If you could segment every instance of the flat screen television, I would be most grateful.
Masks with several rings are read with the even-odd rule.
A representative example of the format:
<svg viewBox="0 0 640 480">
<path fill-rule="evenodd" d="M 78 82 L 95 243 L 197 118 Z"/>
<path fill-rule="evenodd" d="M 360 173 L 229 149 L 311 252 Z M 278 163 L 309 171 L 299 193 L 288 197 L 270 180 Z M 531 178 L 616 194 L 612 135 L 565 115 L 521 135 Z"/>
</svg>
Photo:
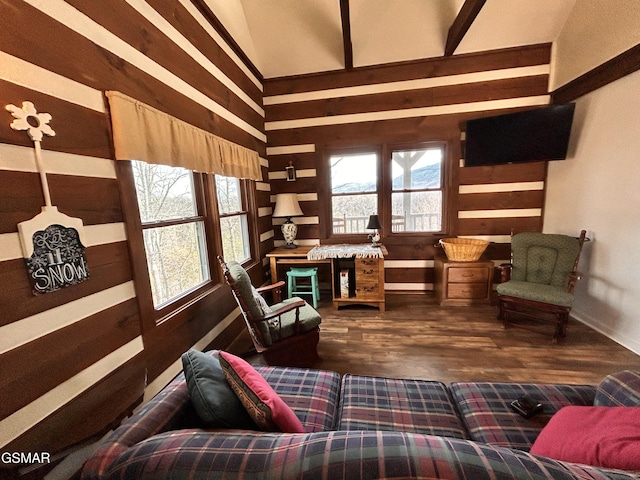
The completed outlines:
<svg viewBox="0 0 640 480">
<path fill-rule="evenodd" d="M 562 160 L 566 158 L 575 107 L 575 103 L 568 103 L 523 111 L 491 117 L 481 118 L 467 121 L 466 126 L 465 153 L 465 166 L 478 166 L 553 160 Z"/>
</svg>

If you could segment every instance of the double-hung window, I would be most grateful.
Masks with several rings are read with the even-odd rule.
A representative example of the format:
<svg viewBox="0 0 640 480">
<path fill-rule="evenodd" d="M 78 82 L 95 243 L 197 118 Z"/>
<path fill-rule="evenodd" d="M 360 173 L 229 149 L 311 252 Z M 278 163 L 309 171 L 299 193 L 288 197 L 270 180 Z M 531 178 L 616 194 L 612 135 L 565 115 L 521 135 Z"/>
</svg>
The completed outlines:
<svg viewBox="0 0 640 480">
<path fill-rule="evenodd" d="M 234 260 L 242 263 L 251 257 L 249 234 L 249 216 L 247 206 L 247 199 L 241 182 L 238 178 L 216 175 L 215 179 L 222 243 L 223 255 L 226 261 Z"/>
<path fill-rule="evenodd" d="M 439 232 L 443 229 L 444 203 L 444 184 L 443 173 L 445 161 L 445 144 L 431 144 L 423 148 L 411 149 L 400 149 L 391 151 L 391 214 L 391 226 L 392 232 Z"/>
<path fill-rule="evenodd" d="M 132 167 L 140 215 L 146 257 L 154 308 L 158 309 L 198 287 L 210 279 L 204 224 L 204 217 L 200 214 L 193 172 L 182 168 L 150 164 L 133 160 Z"/>
<path fill-rule="evenodd" d="M 331 184 L 331 202 L 332 234 L 351 234 L 367 232 L 366 227 L 370 215 L 378 212 L 378 152 L 362 152 L 360 153 L 333 153 L 329 159 Z"/>
<path fill-rule="evenodd" d="M 327 237 L 334 237 L 334 241 L 343 241 L 343 236 L 370 233 L 366 228 L 370 214 L 378 214 L 383 227 L 383 236 L 392 241 L 392 237 L 443 233 L 448 227 L 446 202 L 448 193 L 446 185 L 447 157 L 447 142 L 430 142 L 420 144 L 399 146 L 383 145 L 374 148 L 328 152 L 328 182 L 331 204 L 325 211 L 325 215 L 329 215 Z"/>
</svg>

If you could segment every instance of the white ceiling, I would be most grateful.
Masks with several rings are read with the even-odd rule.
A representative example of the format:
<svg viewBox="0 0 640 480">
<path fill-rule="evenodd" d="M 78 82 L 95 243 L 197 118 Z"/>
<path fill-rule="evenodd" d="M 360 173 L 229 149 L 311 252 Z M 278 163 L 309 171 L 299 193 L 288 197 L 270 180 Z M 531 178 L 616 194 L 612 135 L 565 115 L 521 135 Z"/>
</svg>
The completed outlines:
<svg viewBox="0 0 640 480">
<path fill-rule="evenodd" d="M 204 0 L 265 78 L 270 78 L 344 69 L 344 52 L 339 0 Z M 349 5 L 354 67 L 443 56 L 449 29 L 465 0 L 350 0 Z M 533 44 L 552 42 L 556 39 L 576 2 L 590 0 L 487 0 L 479 14 L 456 50 L 455 54 L 466 53 Z"/>
</svg>

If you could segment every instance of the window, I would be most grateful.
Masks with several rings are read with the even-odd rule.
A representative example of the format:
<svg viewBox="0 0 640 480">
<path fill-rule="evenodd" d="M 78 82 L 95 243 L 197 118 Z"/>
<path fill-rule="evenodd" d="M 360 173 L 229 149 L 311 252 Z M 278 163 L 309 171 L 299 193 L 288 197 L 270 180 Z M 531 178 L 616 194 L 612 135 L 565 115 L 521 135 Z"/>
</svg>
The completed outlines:
<svg viewBox="0 0 640 480">
<path fill-rule="evenodd" d="M 186 169 L 133 161 L 132 167 L 139 209 L 154 308 L 159 308 L 192 290 L 210 279 L 204 227 L 204 218 L 199 214 L 192 172 Z"/>
<path fill-rule="evenodd" d="M 366 233 L 366 226 L 370 215 L 378 212 L 378 196 L 377 192 L 378 184 L 378 155 L 374 151 L 364 153 L 332 154 L 329 159 L 331 184 L 331 200 L 332 234 L 341 234 Z"/>
<path fill-rule="evenodd" d="M 220 226 L 223 251 L 223 255 L 226 261 L 234 260 L 242 263 L 251 257 L 250 248 L 248 222 L 248 212 L 246 206 L 246 201 L 240 179 L 215 175 L 216 186 L 216 190 L 220 220 Z"/>
<path fill-rule="evenodd" d="M 442 230 L 443 220 L 443 203 L 444 193 L 443 170 L 445 154 L 444 145 L 435 145 L 420 149 L 392 150 L 391 155 L 392 167 L 391 192 L 391 232 L 438 232 Z"/>
</svg>

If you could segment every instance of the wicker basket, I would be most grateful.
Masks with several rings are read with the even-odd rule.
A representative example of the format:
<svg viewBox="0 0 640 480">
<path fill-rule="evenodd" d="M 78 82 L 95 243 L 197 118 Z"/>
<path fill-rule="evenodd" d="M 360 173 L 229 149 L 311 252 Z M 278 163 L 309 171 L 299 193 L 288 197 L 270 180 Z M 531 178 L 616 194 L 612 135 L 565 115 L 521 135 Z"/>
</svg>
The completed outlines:
<svg viewBox="0 0 640 480">
<path fill-rule="evenodd" d="M 452 261 L 468 262 L 477 261 L 483 254 L 490 242 L 483 240 L 463 238 L 442 238 L 439 243 L 442 245 L 448 259 Z"/>
</svg>

